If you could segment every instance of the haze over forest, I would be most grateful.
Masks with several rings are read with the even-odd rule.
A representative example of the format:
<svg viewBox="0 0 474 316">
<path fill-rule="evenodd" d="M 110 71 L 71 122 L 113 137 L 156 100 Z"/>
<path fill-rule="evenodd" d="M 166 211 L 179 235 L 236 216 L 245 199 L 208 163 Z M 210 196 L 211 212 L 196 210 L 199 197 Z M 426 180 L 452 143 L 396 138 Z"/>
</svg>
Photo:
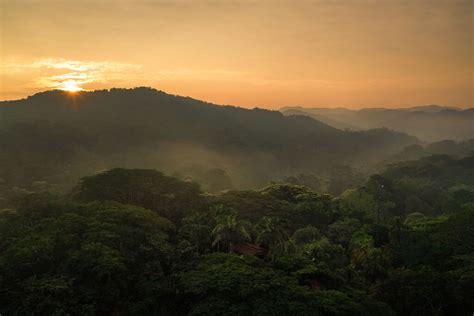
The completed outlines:
<svg viewBox="0 0 474 316">
<path fill-rule="evenodd" d="M 177 0 L 59 1 L 0 0 L 0 316 L 19 315 L 341 315 L 466 316 L 474 314 L 474 214 L 473 1 L 467 0 L 365 1 L 286 0 L 264 1 Z"/>
<path fill-rule="evenodd" d="M 445 106 L 433 105 L 427 105 L 407 108 L 390 109 L 382 108 L 368 108 L 357 110 L 352 110 L 341 108 L 329 109 L 331 108 L 316 108 L 286 107 L 279 110 L 286 115 L 305 115 L 316 119 L 329 125 L 340 129 L 359 130 L 384 127 L 407 133 L 416 136 L 424 141 L 438 141 L 446 139 L 462 140 L 466 140 L 474 135 L 474 108 L 463 109 Z"/>
</svg>

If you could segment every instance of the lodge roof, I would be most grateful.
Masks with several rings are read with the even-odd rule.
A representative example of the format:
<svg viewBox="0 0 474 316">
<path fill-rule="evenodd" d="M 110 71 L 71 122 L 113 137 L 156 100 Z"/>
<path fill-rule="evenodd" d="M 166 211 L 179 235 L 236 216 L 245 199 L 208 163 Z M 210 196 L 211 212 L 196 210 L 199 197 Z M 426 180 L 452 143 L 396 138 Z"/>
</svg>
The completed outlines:
<svg viewBox="0 0 474 316">
<path fill-rule="evenodd" d="M 240 244 L 233 245 L 231 249 L 233 253 L 237 253 L 242 255 L 257 256 L 265 256 L 267 252 L 267 249 L 258 246 L 253 244 L 247 243 L 238 243 Z"/>
</svg>

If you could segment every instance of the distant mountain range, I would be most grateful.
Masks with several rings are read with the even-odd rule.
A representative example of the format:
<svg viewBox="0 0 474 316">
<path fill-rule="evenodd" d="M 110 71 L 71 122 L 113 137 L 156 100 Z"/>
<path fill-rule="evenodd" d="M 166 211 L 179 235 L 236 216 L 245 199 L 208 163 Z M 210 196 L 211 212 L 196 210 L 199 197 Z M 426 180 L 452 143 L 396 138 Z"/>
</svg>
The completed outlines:
<svg viewBox="0 0 474 316">
<path fill-rule="evenodd" d="M 271 180 L 302 172 L 325 172 L 339 166 L 349 166 L 361 169 L 369 169 L 407 145 L 420 143 L 415 137 L 386 129 L 375 129 L 364 131 L 345 131 L 332 127 L 334 123 L 315 120 L 306 116 L 284 116 L 281 112 L 259 109 L 252 110 L 230 106 L 219 106 L 190 98 L 172 95 L 149 88 L 103 90 L 73 94 L 61 91 L 49 91 L 37 94 L 22 100 L 0 102 L 0 181 L 11 186 L 27 187 L 39 181 L 51 183 L 75 183 L 78 177 L 113 167 L 128 167 L 155 168 L 195 179 L 209 169 L 218 168 L 229 174 L 235 187 L 253 187 L 265 184 Z M 349 110 L 340 110 L 344 113 L 351 114 Z M 211 174 L 223 174 L 219 171 Z"/>
<path fill-rule="evenodd" d="M 286 107 L 279 110 L 285 115 L 289 116 L 294 115 L 305 115 L 316 119 L 322 122 L 339 129 L 361 130 L 384 127 L 416 136 L 420 139 L 426 141 L 437 141 L 446 139 L 459 140 L 466 140 L 474 137 L 474 108 L 464 109 L 434 105 L 428 105 L 409 108 L 388 109 L 384 108 L 366 108 L 358 110 L 354 110 L 342 108 L 318 108 Z"/>
</svg>

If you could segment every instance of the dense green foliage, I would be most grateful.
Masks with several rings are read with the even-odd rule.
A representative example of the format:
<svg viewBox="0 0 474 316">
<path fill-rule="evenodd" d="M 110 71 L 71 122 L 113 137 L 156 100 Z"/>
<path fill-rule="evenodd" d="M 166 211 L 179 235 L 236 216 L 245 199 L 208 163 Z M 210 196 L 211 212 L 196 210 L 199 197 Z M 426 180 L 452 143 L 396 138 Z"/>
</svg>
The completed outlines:
<svg viewBox="0 0 474 316">
<path fill-rule="evenodd" d="M 83 178 L 73 194 L 74 198 L 80 201 L 115 201 L 124 204 L 132 204 L 152 210 L 159 214 L 175 221 L 179 221 L 187 210 L 203 208 L 204 199 L 201 196 L 201 191 L 198 184 L 191 182 L 187 182 L 181 181 L 173 177 L 168 177 L 157 171 L 151 170 L 135 169 L 131 170 L 125 169 L 114 169 L 97 175 Z"/>
<path fill-rule="evenodd" d="M 447 156 L 433 156 L 424 159 L 391 165 L 385 172 L 373 176 L 360 186 L 335 198 L 317 193 L 307 187 L 286 183 L 272 184 L 260 190 L 232 191 L 212 195 L 202 193 L 197 184 L 176 179 L 154 170 L 138 169 L 115 169 L 82 179 L 70 194 L 18 192 L 4 203 L 5 207 L 0 213 L 0 314 L 5 315 L 41 314 L 100 315 L 434 315 L 471 315 L 474 305 L 474 156 L 457 159 Z M 255 244 L 269 252 L 259 256 L 240 255 L 231 250 L 245 243 Z"/>
<path fill-rule="evenodd" d="M 154 299 L 167 295 L 166 277 L 171 267 L 171 246 L 168 241 L 168 234 L 174 230 L 173 225 L 168 221 L 145 209 L 116 203 L 68 204 L 58 204 L 41 198 L 13 210 L 3 210 L 0 218 L 1 250 L 0 265 L 1 277 L 0 304 L 2 313 L 15 314 L 76 314 L 113 313 L 115 310 L 128 313 L 136 313 L 155 310 L 160 311 L 161 307 L 155 305 Z"/>
</svg>

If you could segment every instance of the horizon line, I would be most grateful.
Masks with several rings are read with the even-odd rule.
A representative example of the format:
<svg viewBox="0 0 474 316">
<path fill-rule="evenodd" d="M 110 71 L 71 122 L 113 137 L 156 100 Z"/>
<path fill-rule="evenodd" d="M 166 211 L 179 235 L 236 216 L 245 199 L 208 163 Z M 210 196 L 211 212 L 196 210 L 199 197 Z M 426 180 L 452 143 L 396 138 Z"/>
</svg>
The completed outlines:
<svg viewBox="0 0 474 316">
<path fill-rule="evenodd" d="M 313 106 L 291 105 L 287 105 L 277 108 L 273 108 L 266 106 L 261 106 L 255 105 L 252 107 L 241 106 L 241 105 L 217 103 L 193 97 L 193 96 L 170 93 L 152 86 L 136 86 L 134 87 L 115 87 L 90 90 L 84 89 L 73 91 L 69 91 L 65 89 L 50 89 L 39 91 L 21 98 L 15 99 L 6 99 L 0 100 L 0 102 L 12 102 L 26 100 L 37 95 L 50 92 L 60 92 L 72 95 L 75 95 L 83 93 L 92 93 L 105 91 L 110 93 L 113 90 L 127 90 L 146 89 L 153 90 L 157 92 L 161 92 L 171 96 L 188 98 L 199 101 L 219 106 L 231 106 L 241 108 L 258 108 L 279 111 L 286 109 L 293 109 L 297 108 L 306 109 L 342 109 L 356 111 L 367 109 L 393 110 L 400 109 L 410 109 L 424 107 L 440 107 L 440 108 L 462 111 L 474 108 L 474 106 L 461 107 L 437 104 L 438 103 L 412 105 L 391 107 L 383 106 L 370 107 L 364 106 L 347 107 L 345 106 Z"/>
</svg>

